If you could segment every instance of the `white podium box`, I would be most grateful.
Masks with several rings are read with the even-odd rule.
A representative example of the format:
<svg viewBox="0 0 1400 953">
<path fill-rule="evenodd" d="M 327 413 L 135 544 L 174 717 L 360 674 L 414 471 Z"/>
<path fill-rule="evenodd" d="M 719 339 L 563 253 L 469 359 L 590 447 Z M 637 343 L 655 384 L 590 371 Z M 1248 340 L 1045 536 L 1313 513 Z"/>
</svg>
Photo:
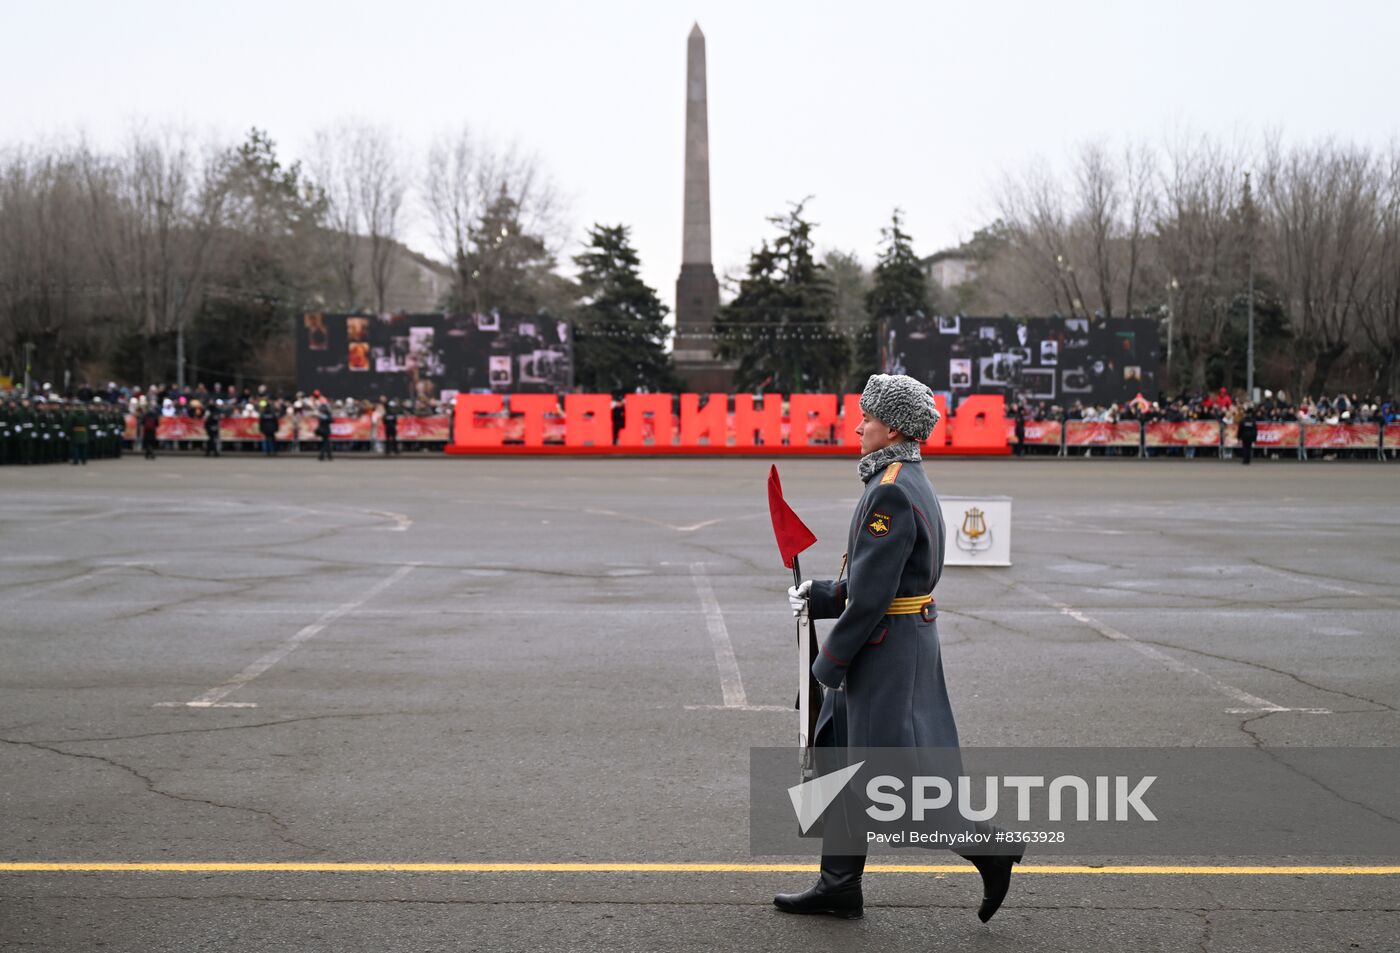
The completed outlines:
<svg viewBox="0 0 1400 953">
<path fill-rule="evenodd" d="M 1004 496 L 970 497 L 956 496 L 942 496 L 940 501 L 945 527 L 945 566 L 988 566 L 1011 567 L 1011 530 L 1012 498 Z"/>
</svg>

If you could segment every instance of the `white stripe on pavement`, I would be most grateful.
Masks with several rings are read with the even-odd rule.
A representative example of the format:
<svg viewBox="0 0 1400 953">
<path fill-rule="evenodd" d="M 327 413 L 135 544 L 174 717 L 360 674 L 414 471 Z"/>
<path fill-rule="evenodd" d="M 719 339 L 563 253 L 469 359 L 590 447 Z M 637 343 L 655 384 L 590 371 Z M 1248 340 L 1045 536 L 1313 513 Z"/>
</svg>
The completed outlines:
<svg viewBox="0 0 1400 953">
<path fill-rule="evenodd" d="M 1011 585 L 1055 607 L 1063 614 L 1072 618 L 1108 638 L 1121 643 L 1179 673 L 1192 676 L 1206 683 L 1209 687 L 1247 707 L 1226 710 L 1230 713 L 1269 712 L 1300 712 L 1318 714 L 1331 714 L 1330 710 L 1314 708 L 1290 708 L 1259 697 L 1220 681 L 1210 674 L 1180 661 L 1150 645 L 1145 644 L 1102 622 L 1022 583 L 1016 582 Z"/>
<path fill-rule="evenodd" d="M 700 600 L 713 646 L 720 677 L 724 708 L 748 708 L 747 701 L 738 665 L 724 619 L 703 563 L 691 563 L 692 575 Z"/>
<path fill-rule="evenodd" d="M 226 696 L 254 679 L 291 653 L 297 646 L 317 635 L 337 619 L 362 605 L 401 579 L 419 564 L 411 563 L 399 567 L 391 575 L 377 583 L 359 596 L 324 613 L 317 621 L 306 626 L 279 645 L 252 663 L 228 681 L 211 689 L 185 704 L 189 707 L 214 707 Z"/>
</svg>

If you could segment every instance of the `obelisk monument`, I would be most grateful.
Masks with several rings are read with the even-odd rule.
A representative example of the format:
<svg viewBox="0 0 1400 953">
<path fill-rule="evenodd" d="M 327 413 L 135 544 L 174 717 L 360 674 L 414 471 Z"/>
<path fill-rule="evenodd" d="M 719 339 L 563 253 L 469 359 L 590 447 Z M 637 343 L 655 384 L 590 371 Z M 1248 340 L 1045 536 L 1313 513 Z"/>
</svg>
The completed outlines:
<svg viewBox="0 0 1400 953">
<path fill-rule="evenodd" d="M 718 361 L 714 354 L 713 327 L 719 304 L 718 285 L 711 259 L 709 167 L 705 38 L 697 23 L 688 36 L 682 266 L 676 287 L 676 337 L 673 357 L 678 371 L 690 391 L 729 391 L 733 368 Z"/>
</svg>

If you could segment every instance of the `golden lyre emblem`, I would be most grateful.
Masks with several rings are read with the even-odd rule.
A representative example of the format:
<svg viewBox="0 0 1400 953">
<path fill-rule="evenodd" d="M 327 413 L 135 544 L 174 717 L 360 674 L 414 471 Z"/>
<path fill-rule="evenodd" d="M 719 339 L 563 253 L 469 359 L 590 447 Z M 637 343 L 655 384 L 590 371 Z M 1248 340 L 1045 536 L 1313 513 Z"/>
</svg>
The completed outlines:
<svg viewBox="0 0 1400 953">
<path fill-rule="evenodd" d="M 985 514 L 980 509 L 973 507 L 965 512 L 962 528 L 962 533 L 972 539 L 976 539 L 987 533 Z"/>
<path fill-rule="evenodd" d="M 956 535 L 956 543 L 960 549 L 972 553 L 984 551 L 992 546 L 992 533 L 986 522 L 985 512 L 976 507 L 971 507 L 965 511 L 963 520 Z"/>
</svg>

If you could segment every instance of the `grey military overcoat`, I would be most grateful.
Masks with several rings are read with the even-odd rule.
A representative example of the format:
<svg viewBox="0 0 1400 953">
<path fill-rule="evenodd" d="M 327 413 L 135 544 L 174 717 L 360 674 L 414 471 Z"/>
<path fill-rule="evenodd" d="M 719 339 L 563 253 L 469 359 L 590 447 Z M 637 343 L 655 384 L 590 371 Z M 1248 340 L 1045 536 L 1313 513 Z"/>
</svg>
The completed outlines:
<svg viewBox="0 0 1400 953">
<path fill-rule="evenodd" d="M 894 598 L 930 594 L 937 584 L 944 562 L 944 525 L 938 499 L 920 461 L 900 461 L 871 474 L 852 519 L 848 536 L 849 572 L 846 581 L 814 581 L 808 602 L 813 619 L 837 619 L 821 643 L 812 671 L 817 680 L 831 689 L 844 684 L 844 692 L 825 691 L 815 741 L 818 746 L 861 747 L 958 747 L 959 739 L 945 681 L 935 611 L 927 621 L 920 615 L 888 615 L 886 611 Z"/>
</svg>

